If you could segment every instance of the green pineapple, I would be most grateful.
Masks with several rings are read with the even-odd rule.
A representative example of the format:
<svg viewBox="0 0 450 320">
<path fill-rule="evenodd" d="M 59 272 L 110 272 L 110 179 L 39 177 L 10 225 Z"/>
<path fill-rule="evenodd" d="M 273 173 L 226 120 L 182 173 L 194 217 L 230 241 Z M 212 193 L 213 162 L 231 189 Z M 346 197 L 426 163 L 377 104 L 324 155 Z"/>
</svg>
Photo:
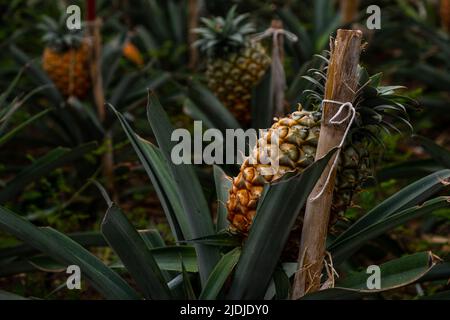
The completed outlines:
<svg viewBox="0 0 450 320">
<path fill-rule="evenodd" d="M 270 64 L 270 60 L 262 44 L 249 40 L 249 35 L 255 31 L 252 23 L 246 22 L 248 15 L 236 15 L 236 7 L 233 7 L 228 13 L 225 19 L 221 17 L 215 17 L 211 19 L 201 18 L 204 26 L 193 30 L 200 35 L 200 39 L 195 43 L 208 57 L 207 69 L 206 74 L 209 87 L 220 100 L 242 124 L 247 125 L 251 118 L 251 90 L 260 81 Z"/>
</svg>

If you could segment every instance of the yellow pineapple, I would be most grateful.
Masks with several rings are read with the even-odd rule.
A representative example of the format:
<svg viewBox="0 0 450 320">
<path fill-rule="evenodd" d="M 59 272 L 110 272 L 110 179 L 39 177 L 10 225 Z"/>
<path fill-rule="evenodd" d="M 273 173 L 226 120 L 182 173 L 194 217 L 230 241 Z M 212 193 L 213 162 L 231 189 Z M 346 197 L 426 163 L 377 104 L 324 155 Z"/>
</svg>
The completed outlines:
<svg viewBox="0 0 450 320">
<path fill-rule="evenodd" d="M 44 16 L 44 21 L 40 26 L 46 33 L 44 37 L 46 44 L 42 59 L 42 66 L 56 86 L 64 96 L 75 96 L 79 98 L 84 98 L 91 87 L 89 65 L 89 45 L 79 30 L 72 31 L 67 29 L 63 19 L 58 23 L 50 18 Z"/>
<path fill-rule="evenodd" d="M 275 119 L 275 122 L 265 135 L 259 139 L 250 156 L 241 166 L 239 174 L 234 178 L 227 203 L 228 215 L 231 231 L 246 236 L 249 231 L 256 213 L 256 209 L 265 184 L 270 183 L 280 178 L 287 172 L 301 172 L 314 161 L 320 130 L 321 113 L 319 104 L 316 111 L 302 110 L 301 105 L 298 110 L 281 119 Z M 401 118 L 401 123 L 408 124 L 406 111 L 402 103 L 412 101 L 405 97 L 393 95 L 393 88 L 378 87 L 379 75 L 370 78 L 362 69 L 360 82 L 361 86 L 356 104 L 357 116 L 351 129 L 340 157 L 333 199 L 331 225 L 342 214 L 351 203 L 353 194 L 360 190 L 362 183 L 371 175 L 371 168 L 369 158 L 369 147 L 376 137 L 376 133 L 381 128 L 393 128 L 394 124 L 386 122 L 395 119 Z M 264 175 L 264 168 L 271 166 L 260 160 L 260 155 L 274 147 L 279 149 L 277 154 L 279 166 L 274 175 Z M 301 227 L 297 225 L 294 229 L 301 231 Z M 272 141 L 274 137 L 278 137 L 278 141 Z"/>
<path fill-rule="evenodd" d="M 129 40 L 124 44 L 122 51 L 124 57 L 125 57 L 136 65 L 140 67 L 144 66 L 144 61 L 142 56 L 138 48 Z"/>
</svg>

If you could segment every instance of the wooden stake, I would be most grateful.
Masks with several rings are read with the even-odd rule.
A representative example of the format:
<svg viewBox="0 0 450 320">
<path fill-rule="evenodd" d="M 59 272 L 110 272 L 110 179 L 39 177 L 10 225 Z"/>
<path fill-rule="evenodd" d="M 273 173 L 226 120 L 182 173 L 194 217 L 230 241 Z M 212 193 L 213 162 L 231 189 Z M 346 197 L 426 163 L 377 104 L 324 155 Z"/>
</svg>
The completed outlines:
<svg viewBox="0 0 450 320">
<path fill-rule="evenodd" d="M 90 65 L 92 82 L 93 84 L 93 93 L 96 106 L 99 118 L 103 122 L 106 116 L 105 107 L 105 102 L 101 70 L 101 33 L 100 35 L 101 22 L 98 18 L 96 20 L 89 22 L 88 26 L 89 30 L 89 34 L 92 41 Z"/>
<path fill-rule="evenodd" d="M 280 117 L 286 114 L 285 105 L 285 96 L 286 84 L 284 68 L 284 34 L 277 34 L 279 35 L 274 35 L 275 37 L 272 48 L 272 88 L 273 96 L 274 112 L 274 116 Z M 283 21 L 274 18 L 271 22 L 271 28 L 283 30 Z"/>
<path fill-rule="evenodd" d="M 94 99 L 99 119 L 101 123 L 105 124 L 106 120 L 106 115 L 105 100 L 101 68 L 101 53 L 102 45 L 101 32 L 100 32 L 102 23 L 100 18 L 96 18 L 95 4 L 95 0 L 87 0 L 87 5 L 88 33 L 91 40 L 90 61 L 90 67 Z M 114 164 L 113 149 L 112 134 L 110 130 L 107 130 L 104 137 L 106 149 L 102 159 L 103 170 L 103 174 L 106 180 L 107 189 L 112 193 L 113 200 L 117 203 L 118 199 L 114 184 Z"/>
<path fill-rule="evenodd" d="M 440 0 L 440 9 L 439 11 L 441 23 L 443 30 L 449 32 L 450 34 L 450 0 Z"/>
<path fill-rule="evenodd" d="M 188 35 L 189 57 L 189 62 L 188 66 L 190 69 L 194 69 L 197 63 L 198 59 L 198 50 L 193 44 L 197 39 L 197 33 L 193 32 L 193 28 L 194 29 L 198 27 L 199 12 L 198 4 L 198 0 L 188 0 Z"/>
<path fill-rule="evenodd" d="M 278 45 L 278 49 L 280 53 L 280 57 L 282 62 L 284 61 L 284 38 L 282 34 L 279 34 L 277 38 Z M 283 24 L 282 20 L 277 19 L 273 19 L 271 22 L 271 28 L 278 29 L 283 29 Z"/>
<path fill-rule="evenodd" d="M 358 11 L 359 4 L 359 0 L 341 0 L 340 2 L 341 20 L 342 24 L 348 24 L 354 21 L 357 15 Z"/>
<path fill-rule="evenodd" d="M 319 291 L 325 253 L 325 247 L 331 206 L 335 181 L 336 168 L 332 168 L 334 159 L 331 159 L 318 181 L 307 202 L 302 232 L 302 236 L 298 259 L 299 269 L 295 276 L 292 298 L 297 299 L 309 292 Z M 358 83 L 357 71 L 361 47 L 362 32 L 358 30 L 346 30 L 338 29 L 335 41 L 331 45 L 331 55 L 327 75 L 324 99 L 340 102 L 353 102 Z M 330 119 L 338 112 L 339 104 L 326 102 L 323 106 L 323 110 L 320 135 L 316 155 L 316 159 L 322 158 L 332 149 L 340 144 L 344 136 L 348 121 L 340 125 L 330 124 Z M 326 188 L 317 199 L 311 200 L 314 196 L 319 195 L 323 188 Z M 341 119 L 346 118 L 344 113 Z"/>
</svg>

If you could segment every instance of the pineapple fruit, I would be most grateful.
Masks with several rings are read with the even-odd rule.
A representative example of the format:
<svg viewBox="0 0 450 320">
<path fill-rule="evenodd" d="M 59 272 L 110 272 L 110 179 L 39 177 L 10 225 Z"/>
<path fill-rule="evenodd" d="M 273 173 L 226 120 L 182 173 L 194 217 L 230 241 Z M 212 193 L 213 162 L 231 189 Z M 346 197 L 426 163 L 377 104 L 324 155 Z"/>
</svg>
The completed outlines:
<svg viewBox="0 0 450 320">
<path fill-rule="evenodd" d="M 126 41 L 122 49 L 122 53 L 125 58 L 132 62 L 137 66 L 141 67 L 144 65 L 144 61 L 142 56 L 138 48 L 129 40 L 127 41 Z"/>
<path fill-rule="evenodd" d="M 44 17 L 44 21 L 39 27 L 45 31 L 44 40 L 46 43 L 42 59 L 42 66 L 56 86 L 64 96 L 75 96 L 79 98 L 85 97 L 90 87 L 89 58 L 89 45 L 79 30 L 72 31 L 67 29 L 63 18 L 59 23 L 48 17 Z"/>
<path fill-rule="evenodd" d="M 270 183 L 280 178 L 287 172 L 300 172 L 313 163 L 320 133 L 321 112 L 319 106 L 316 107 L 317 111 L 306 111 L 300 106 L 298 110 L 281 119 L 277 119 L 270 129 L 259 139 L 250 156 L 241 166 L 239 174 L 234 178 L 227 203 L 228 217 L 231 232 L 246 236 L 250 229 L 256 213 L 256 209 L 266 183 Z M 402 103 L 412 103 L 413 101 L 406 97 L 395 95 L 393 89 L 388 87 L 379 87 L 379 74 L 369 78 L 364 69 L 360 68 L 360 88 L 359 93 L 354 103 L 357 114 L 345 143 L 339 159 L 330 222 L 330 226 L 340 217 L 351 204 L 354 193 L 359 191 L 363 183 L 371 175 L 370 157 L 370 151 L 379 129 L 396 127 L 388 121 L 401 118 L 400 122 L 409 126 L 406 110 Z M 279 167 L 274 175 L 263 175 L 262 170 L 271 164 L 262 164 L 259 157 L 262 153 L 262 149 L 269 150 L 273 143 L 272 138 L 276 131 L 278 138 L 278 155 Z M 301 233 L 301 215 L 293 231 Z"/>
<path fill-rule="evenodd" d="M 231 112 L 241 124 L 248 125 L 250 121 L 251 107 L 251 90 L 262 78 L 270 64 L 270 60 L 263 46 L 259 43 L 250 41 L 249 34 L 255 31 L 252 24 L 246 22 L 247 15 L 236 15 L 236 7 L 233 7 L 228 13 L 225 19 L 221 17 L 217 17 L 210 19 L 203 18 L 204 27 L 193 30 L 200 35 L 200 39 L 194 43 L 208 56 L 206 75 L 209 87 L 218 98 Z"/>
</svg>

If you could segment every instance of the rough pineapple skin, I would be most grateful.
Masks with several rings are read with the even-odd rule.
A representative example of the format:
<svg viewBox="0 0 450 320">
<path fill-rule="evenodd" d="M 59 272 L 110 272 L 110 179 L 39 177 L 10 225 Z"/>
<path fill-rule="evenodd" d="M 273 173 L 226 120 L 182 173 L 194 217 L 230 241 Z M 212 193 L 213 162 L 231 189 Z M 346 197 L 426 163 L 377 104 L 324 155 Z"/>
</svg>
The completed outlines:
<svg viewBox="0 0 450 320">
<path fill-rule="evenodd" d="M 208 62 L 206 75 L 208 80 L 208 86 L 220 100 L 242 124 L 248 124 L 251 117 L 251 92 L 253 87 L 260 81 L 264 74 L 270 63 L 270 58 L 268 57 L 264 48 L 260 43 L 249 43 L 237 53 L 232 53 L 223 58 L 215 59 Z"/>
<path fill-rule="evenodd" d="M 89 48 L 87 43 L 83 42 L 79 48 L 73 48 L 63 52 L 58 52 L 49 47 L 46 47 L 43 54 L 43 68 L 64 96 L 75 96 L 79 98 L 85 97 L 90 87 L 90 78 L 88 61 L 89 57 Z"/>
<path fill-rule="evenodd" d="M 320 113 L 309 112 L 305 111 L 295 111 L 287 117 L 277 120 L 268 131 L 266 136 L 261 137 L 253 151 L 251 157 L 257 159 L 256 164 L 252 164 L 250 159 L 246 159 L 242 165 L 238 176 L 233 179 L 233 183 L 227 204 L 228 214 L 231 230 L 243 234 L 247 234 L 250 228 L 255 215 L 258 201 L 263 191 L 264 185 L 277 179 L 287 172 L 298 170 L 302 170 L 313 162 L 318 140 L 320 129 Z M 269 175 L 263 176 L 260 171 L 265 167 L 270 165 L 261 165 L 258 156 L 260 148 L 266 148 L 270 145 L 272 136 L 278 129 L 279 143 L 279 169 L 275 175 Z"/>
<path fill-rule="evenodd" d="M 286 117 L 277 120 L 268 131 L 267 135 L 260 138 L 250 157 L 241 166 L 238 176 L 234 178 L 227 203 L 228 215 L 231 232 L 247 235 L 252 224 L 256 211 L 258 201 L 262 194 L 264 185 L 280 178 L 287 172 L 300 172 L 313 163 L 319 138 L 321 114 L 317 112 L 304 111 L 300 109 Z M 359 149 L 362 145 L 353 145 L 345 147 L 340 156 L 334 194 L 330 224 L 334 223 L 339 215 L 350 205 L 353 194 L 369 175 L 368 154 L 365 148 Z M 258 157 L 261 148 L 268 150 L 274 130 L 278 130 L 279 140 L 279 168 L 275 175 L 261 175 L 261 169 L 270 165 L 261 164 Z M 294 228 L 293 232 L 301 232 L 301 214 Z M 250 158 L 257 159 L 256 163 L 251 163 Z"/>
</svg>

